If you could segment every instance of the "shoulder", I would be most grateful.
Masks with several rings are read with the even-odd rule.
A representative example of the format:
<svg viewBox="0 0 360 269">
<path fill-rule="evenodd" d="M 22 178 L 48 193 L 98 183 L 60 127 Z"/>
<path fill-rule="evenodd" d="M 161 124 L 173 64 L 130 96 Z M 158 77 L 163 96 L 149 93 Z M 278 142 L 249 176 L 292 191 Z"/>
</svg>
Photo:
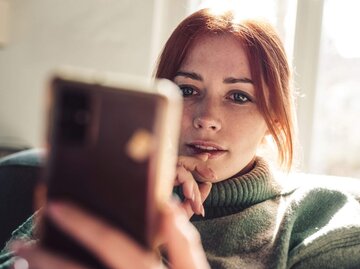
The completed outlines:
<svg viewBox="0 0 360 269">
<path fill-rule="evenodd" d="M 281 198 L 283 201 L 283 217 L 280 229 L 282 228 L 286 229 L 289 235 L 289 267 L 303 268 L 328 266 L 332 263 L 335 267 L 360 266 L 360 258 L 356 253 L 360 252 L 360 179 L 304 174 L 293 174 L 288 176 L 288 183 Z"/>
<path fill-rule="evenodd" d="M 293 174 L 288 176 L 287 181 L 280 197 L 281 202 L 280 205 L 284 210 L 284 217 L 291 220 L 296 229 L 296 224 L 304 230 L 307 227 L 316 227 L 318 228 L 326 226 L 334 228 L 333 225 L 351 225 L 360 226 L 360 179 L 306 174 Z"/>
<path fill-rule="evenodd" d="M 337 196 L 341 195 L 350 196 L 354 199 L 360 202 L 360 179 L 356 178 L 324 175 L 311 174 L 305 173 L 293 173 L 285 174 L 277 173 L 275 178 L 281 187 L 283 196 L 291 194 L 290 197 L 312 196 L 316 193 L 322 194 L 328 196 Z"/>
</svg>

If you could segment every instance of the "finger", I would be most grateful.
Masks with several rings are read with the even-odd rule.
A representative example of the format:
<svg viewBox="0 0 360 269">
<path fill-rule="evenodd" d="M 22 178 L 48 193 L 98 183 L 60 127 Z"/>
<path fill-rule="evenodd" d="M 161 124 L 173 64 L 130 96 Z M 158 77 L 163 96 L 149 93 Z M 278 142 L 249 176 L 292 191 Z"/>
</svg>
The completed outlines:
<svg viewBox="0 0 360 269">
<path fill-rule="evenodd" d="M 197 186 L 199 186 L 199 190 L 201 194 L 201 203 L 205 203 L 204 202 L 210 193 L 212 186 L 213 185 L 209 182 L 203 182 L 205 183 L 201 183 Z"/>
<path fill-rule="evenodd" d="M 197 212 L 194 208 L 194 205 L 189 201 L 188 200 L 184 201 L 181 205 L 182 207 L 185 211 L 188 218 L 188 219 L 191 218 L 194 213 L 202 216 L 205 217 L 206 211 L 205 213 L 205 209 L 203 205 L 204 202 L 208 196 L 211 190 L 212 186 L 212 184 L 208 182 L 204 183 L 201 183 L 198 185 L 200 194 L 201 194 L 201 202 L 199 202 L 199 203 L 201 207 L 198 210 L 201 212 Z"/>
<path fill-rule="evenodd" d="M 211 190 L 212 184 L 210 183 L 203 183 L 199 184 L 199 190 L 201 194 L 201 199 L 199 203 L 197 200 L 196 204 L 201 206 L 196 206 L 190 201 L 187 200 L 183 202 L 182 206 L 186 213 L 189 219 L 190 218 L 191 218 L 194 213 L 198 215 L 202 215 L 204 218 L 206 213 L 203 204 L 209 194 Z"/>
<path fill-rule="evenodd" d="M 194 214 L 195 213 L 192 207 L 192 205 L 190 201 L 189 200 L 185 200 L 181 205 L 181 206 L 186 213 L 188 219 L 190 219 Z"/>
<path fill-rule="evenodd" d="M 203 153 L 196 155 L 196 159 L 197 158 L 203 161 L 204 162 L 206 162 L 208 159 L 210 155 L 209 153 Z"/>
<path fill-rule="evenodd" d="M 108 225 L 102 221 L 86 213 L 72 205 L 64 203 L 51 203 L 48 208 L 48 214 L 59 226 L 63 230 L 71 235 L 91 251 L 105 264 L 111 268 L 157 268 L 160 263 L 157 259 L 154 254 L 146 250 L 139 245 L 132 239 L 120 231 Z"/>
<path fill-rule="evenodd" d="M 204 212 L 203 207 L 201 203 L 197 197 L 194 201 L 190 200 L 184 200 L 181 205 L 186 212 L 187 212 L 188 218 L 191 218 L 193 214 L 205 216 L 204 215 Z"/>
<path fill-rule="evenodd" d="M 195 198 L 193 203 L 192 206 L 193 211 L 198 215 L 204 215 L 204 211 L 202 203 L 201 194 L 199 189 L 199 185 L 196 183 L 195 182 L 196 187 L 194 187 L 194 190 L 193 190 Z"/>
<path fill-rule="evenodd" d="M 178 206 L 171 202 L 164 214 L 163 230 L 166 238 L 167 238 L 167 246 L 168 254 L 172 268 L 176 269 L 195 268 L 202 269 L 209 268 L 203 248 L 202 248 L 200 236 L 196 230 L 189 222 L 185 214 Z"/>
<path fill-rule="evenodd" d="M 192 209 L 191 215 L 195 213 L 201 215 L 199 214 L 203 214 L 202 200 L 200 191 L 197 183 L 190 172 L 183 167 L 182 166 L 177 168 L 177 182 L 182 185 L 183 194 L 185 198 L 185 201 L 188 200 L 188 203 L 191 207 L 191 211 Z"/>
<path fill-rule="evenodd" d="M 199 176 L 200 181 L 209 180 L 215 180 L 216 176 L 212 169 L 208 167 L 206 163 L 200 159 L 194 158 L 195 157 L 183 156 L 179 156 L 178 159 L 178 166 L 182 166 L 189 171 L 194 172 Z"/>
<path fill-rule="evenodd" d="M 38 247 L 34 245 L 30 246 L 26 246 L 21 243 L 16 246 L 11 247 L 15 252 L 17 257 L 14 263 L 13 268 L 18 268 L 41 269 L 46 269 L 50 268 L 55 269 L 86 269 L 86 268 L 67 259 L 63 257 L 57 256 Z"/>
<path fill-rule="evenodd" d="M 182 189 L 184 197 L 192 201 L 195 199 L 194 194 L 194 184 L 196 184 L 196 183 L 191 173 L 182 166 L 181 166 L 177 168 L 177 172 L 176 181 L 178 184 L 178 185 L 182 185 Z"/>
<path fill-rule="evenodd" d="M 184 166 L 187 170 L 191 171 L 195 171 L 195 170 L 197 166 L 203 166 L 204 173 L 206 173 L 206 171 L 205 171 L 207 167 L 206 164 L 207 157 L 202 158 L 198 158 L 187 156 L 179 156 L 178 159 L 178 163 L 177 161 L 178 166 Z M 206 156 L 205 154 L 204 156 Z"/>
</svg>

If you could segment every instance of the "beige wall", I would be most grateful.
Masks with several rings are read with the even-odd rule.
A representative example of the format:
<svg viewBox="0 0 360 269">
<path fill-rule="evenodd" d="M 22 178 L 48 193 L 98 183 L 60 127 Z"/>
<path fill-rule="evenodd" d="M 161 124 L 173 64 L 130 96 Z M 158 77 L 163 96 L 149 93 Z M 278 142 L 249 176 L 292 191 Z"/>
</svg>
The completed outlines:
<svg viewBox="0 0 360 269">
<path fill-rule="evenodd" d="M 153 62 L 170 31 L 186 13 L 186 1 L 176 0 L 36 0 L 1 0 L 8 1 L 10 9 L 8 25 L 9 41 L 4 47 L 0 48 L 0 145 L 14 143 L 28 145 L 34 147 L 41 145 L 44 131 L 44 113 L 43 109 L 44 95 L 44 85 L 49 71 L 59 65 L 70 65 L 143 75 L 148 75 L 153 66 Z"/>
</svg>

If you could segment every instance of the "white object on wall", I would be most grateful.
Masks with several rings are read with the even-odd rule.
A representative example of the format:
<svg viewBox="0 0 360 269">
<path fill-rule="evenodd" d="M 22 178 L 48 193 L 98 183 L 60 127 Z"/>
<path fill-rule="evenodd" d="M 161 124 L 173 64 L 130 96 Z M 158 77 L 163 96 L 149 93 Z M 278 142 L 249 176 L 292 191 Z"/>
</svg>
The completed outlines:
<svg viewBox="0 0 360 269">
<path fill-rule="evenodd" d="M 9 10 L 9 4 L 8 0 L 0 0 L 0 47 L 2 47 L 6 45 L 8 41 L 8 34 Z"/>
</svg>

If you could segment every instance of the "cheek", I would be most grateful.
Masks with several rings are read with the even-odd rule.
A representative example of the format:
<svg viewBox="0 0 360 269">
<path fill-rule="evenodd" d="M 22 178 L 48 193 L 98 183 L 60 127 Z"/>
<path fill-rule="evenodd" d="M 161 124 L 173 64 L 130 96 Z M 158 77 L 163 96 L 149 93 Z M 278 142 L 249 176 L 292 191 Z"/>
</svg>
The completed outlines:
<svg viewBox="0 0 360 269">
<path fill-rule="evenodd" d="M 231 119 L 231 125 L 228 125 L 229 131 L 229 135 L 234 143 L 237 141 L 239 142 L 235 144 L 244 144 L 240 141 L 245 142 L 246 146 L 252 147 L 260 144 L 266 134 L 267 128 L 265 121 L 262 116 L 256 113 L 252 114 L 245 115 L 243 114 Z"/>
<path fill-rule="evenodd" d="M 192 124 L 192 113 L 188 108 L 184 108 L 182 116 L 181 125 L 181 139 L 183 138 L 186 133 L 188 133 L 189 128 L 191 128 Z"/>
</svg>

